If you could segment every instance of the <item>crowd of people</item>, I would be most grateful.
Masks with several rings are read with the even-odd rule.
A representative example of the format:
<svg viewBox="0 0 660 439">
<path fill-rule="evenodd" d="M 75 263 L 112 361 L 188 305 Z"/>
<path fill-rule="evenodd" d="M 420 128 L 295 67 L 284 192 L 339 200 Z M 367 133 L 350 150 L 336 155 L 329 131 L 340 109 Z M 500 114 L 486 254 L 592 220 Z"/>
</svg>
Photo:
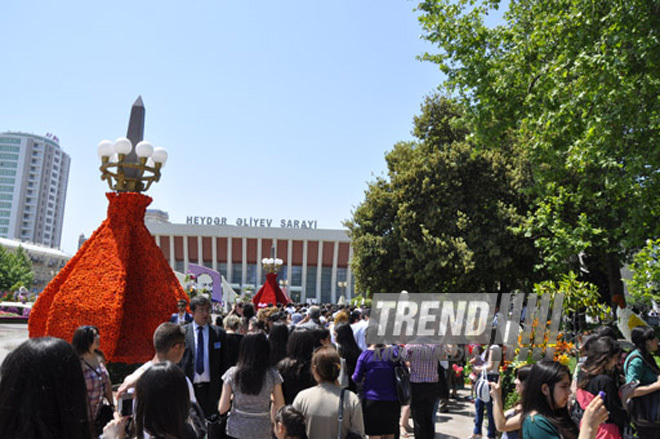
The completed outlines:
<svg viewBox="0 0 660 439">
<path fill-rule="evenodd" d="M 446 401 L 453 389 L 451 367 L 439 352 L 449 347 L 437 345 L 367 345 L 368 308 L 345 306 L 271 306 L 258 310 L 250 303 L 237 303 L 229 313 L 212 319 L 210 300 L 200 295 L 189 302 L 180 301 L 169 322 L 162 323 L 153 334 L 155 356 L 124 379 L 114 394 L 100 345 L 101 334 L 95 326 L 80 326 L 71 337 L 72 343 L 49 337 L 29 339 L 9 354 L 0 368 L 0 438 L 118 439 L 123 437 L 194 439 L 223 437 L 244 439 L 331 439 L 367 436 L 371 439 L 393 439 L 413 432 L 416 439 L 434 439 L 437 413 L 447 409 Z M 624 354 L 614 329 L 605 326 L 592 332 L 582 345 L 574 375 L 561 363 L 544 360 L 515 369 L 515 391 L 519 401 L 505 410 L 500 365 L 503 354 L 501 346 L 476 347 L 467 362 L 473 369 L 475 417 L 470 439 L 482 438 L 484 415 L 488 415 L 486 437 L 538 439 L 622 439 L 635 430 L 638 438 L 660 438 L 660 427 L 632 423 L 623 401 L 660 393 L 660 372 L 653 356 L 659 345 L 653 329 L 640 327 L 632 330 L 633 351 Z M 409 370 L 410 405 L 401 406 L 395 376 L 397 366 Z"/>
</svg>

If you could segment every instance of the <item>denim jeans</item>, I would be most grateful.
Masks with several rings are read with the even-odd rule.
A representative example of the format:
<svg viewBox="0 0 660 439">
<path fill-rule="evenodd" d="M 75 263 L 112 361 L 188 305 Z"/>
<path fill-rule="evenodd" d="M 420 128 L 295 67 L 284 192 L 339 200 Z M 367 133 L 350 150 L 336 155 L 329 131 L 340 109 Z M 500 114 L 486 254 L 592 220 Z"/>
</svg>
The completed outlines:
<svg viewBox="0 0 660 439">
<path fill-rule="evenodd" d="M 475 420 L 473 434 L 477 435 L 481 435 L 482 433 L 483 416 L 484 408 L 487 410 L 488 420 L 488 425 L 487 434 L 488 438 L 495 438 L 496 436 L 495 424 L 493 416 L 493 405 L 492 398 L 487 404 L 480 399 L 478 397 L 475 401 Z"/>
</svg>

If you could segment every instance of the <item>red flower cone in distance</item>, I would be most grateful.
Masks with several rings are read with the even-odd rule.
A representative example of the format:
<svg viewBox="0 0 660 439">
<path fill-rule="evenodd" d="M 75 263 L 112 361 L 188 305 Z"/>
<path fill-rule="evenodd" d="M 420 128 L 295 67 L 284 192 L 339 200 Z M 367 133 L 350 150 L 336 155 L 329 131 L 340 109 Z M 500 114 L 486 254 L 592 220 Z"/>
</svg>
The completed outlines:
<svg viewBox="0 0 660 439">
<path fill-rule="evenodd" d="M 262 308 L 267 306 L 270 303 L 274 305 L 277 303 L 287 304 L 291 301 L 281 290 L 277 283 L 277 273 L 268 273 L 266 277 L 266 281 L 252 300 L 253 304 L 258 308 Z"/>
<path fill-rule="evenodd" d="M 77 253 L 41 293 L 32 310 L 29 321 L 29 337 L 54 336 L 70 341 L 76 328 L 82 325 L 96 325 L 101 333 L 101 348 L 109 361 L 131 363 L 148 361 L 154 354 L 152 334 L 159 324 L 168 320 L 178 299 L 187 300 L 187 296 L 144 223 L 144 214 L 152 199 L 148 196 L 132 192 L 110 193 L 105 194 L 109 200 L 108 217 L 84 244 Z"/>
</svg>

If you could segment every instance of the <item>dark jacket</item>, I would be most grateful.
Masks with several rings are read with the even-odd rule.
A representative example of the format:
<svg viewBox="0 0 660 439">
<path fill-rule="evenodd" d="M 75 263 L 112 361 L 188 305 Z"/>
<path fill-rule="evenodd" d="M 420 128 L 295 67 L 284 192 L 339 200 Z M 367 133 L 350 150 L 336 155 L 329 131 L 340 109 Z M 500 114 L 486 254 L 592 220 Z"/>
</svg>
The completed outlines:
<svg viewBox="0 0 660 439">
<path fill-rule="evenodd" d="M 223 347 L 226 341 L 226 333 L 224 329 L 213 325 L 209 325 L 209 335 L 208 339 L 210 378 L 209 389 L 209 399 L 206 401 L 198 401 L 200 405 L 205 411 L 206 416 L 210 416 L 206 408 L 217 407 L 221 392 L 222 386 L 222 382 L 221 377 L 228 368 Z M 186 334 L 186 348 L 180 364 L 186 376 L 194 383 L 195 347 L 195 342 L 194 325 L 191 323 L 184 327 Z"/>
<path fill-rule="evenodd" d="M 173 323 L 177 323 L 178 321 L 178 313 L 173 313 L 170 319 L 170 322 Z M 193 320 L 193 318 L 191 314 L 189 313 L 185 313 L 185 319 L 186 323 L 191 323 Z"/>
</svg>

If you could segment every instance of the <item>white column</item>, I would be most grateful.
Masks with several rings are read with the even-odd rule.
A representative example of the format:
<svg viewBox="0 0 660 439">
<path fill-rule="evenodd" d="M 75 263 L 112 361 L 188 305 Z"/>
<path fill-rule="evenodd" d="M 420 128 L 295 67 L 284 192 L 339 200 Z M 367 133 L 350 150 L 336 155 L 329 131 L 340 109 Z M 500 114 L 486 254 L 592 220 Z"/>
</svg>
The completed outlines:
<svg viewBox="0 0 660 439">
<path fill-rule="evenodd" d="M 233 276 L 233 266 L 232 255 L 233 251 L 232 246 L 232 242 L 233 242 L 231 237 L 227 237 L 227 279 L 229 283 L 234 283 Z"/>
<path fill-rule="evenodd" d="M 339 243 L 335 240 L 334 245 L 333 258 L 331 276 L 331 299 L 333 304 L 336 304 L 338 299 L 336 294 L 337 292 L 337 275 L 338 255 L 338 251 Z"/>
<path fill-rule="evenodd" d="M 197 237 L 198 253 L 198 265 L 203 266 L 204 266 L 203 255 L 203 245 L 202 236 L 198 235 Z"/>
<path fill-rule="evenodd" d="M 261 281 L 262 267 L 260 262 L 262 258 L 261 256 L 262 254 L 262 238 L 258 238 L 257 241 L 257 257 L 256 278 L 256 284 L 258 284 L 254 287 L 261 285 Z"/>
<path fill-rule="evenodd" d="M 303 251 L 302 270 L 301 284 L 302 283 L 301 301 L 305 303 L 307 296 L 306 286 L 307 274 L 307 265 L 308 245 L 308 241 L 303 239 Z"/>
<path fill-rule="evenodd" d="M 323 241 L 319 241 L 318 250 L 317 267 L 316 290 L 316 295 L 317 303 L 321 304 L 321 291 L 322 269 L 323 243 Z"/>
<path fill-rule="evenodd" d="M 212 269 L 216 271 L 218 271 L 217 262 L 217 237 L 212 235 L 211 240 L 212 238 L 211 244 L 212 242 Z"/>
<path fill-rule="evenodd" d="M 174 237 L 173 235 L 169 235 L 169 244 L 170 249 L 169 260 L 170 266 L 172 270 L 175 270 L 176 263 L 175 258 L 175 250 Z"/>
<path fill-rule="evenodd" d="M 247 282 L 247 238 L 243 236 L 242 241 L 242 274 L 241 281 L 242 285 L 246 284 Z"/>
</svg>

